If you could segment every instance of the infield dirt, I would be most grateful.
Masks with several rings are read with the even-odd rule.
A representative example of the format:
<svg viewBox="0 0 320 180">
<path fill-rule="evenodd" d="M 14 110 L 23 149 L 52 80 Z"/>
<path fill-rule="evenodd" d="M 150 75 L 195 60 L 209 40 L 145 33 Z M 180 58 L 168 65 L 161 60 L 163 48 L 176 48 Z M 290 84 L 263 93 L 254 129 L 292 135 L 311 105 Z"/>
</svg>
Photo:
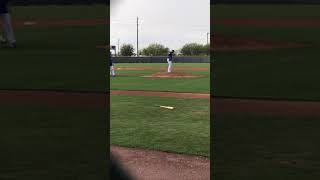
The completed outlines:
<svg viewBox="0 0 320 180">
<path fill-rule="evenodd" d="M 135 178 L 141 180 L 162 180 L 166 179 L 185 180 L 203 180 L 210 179 L 210 159 L 205 157 L 193 156 L 163 152 L 159 151 L 148 150 L 132 148 L 126 148 L 114 146 L 111 147 L 111 151 L 117 158 L 129 173 Z"/>
<path fill-rule="evenodd" d="M 164 72 L 158 72 L 160 73 L 156 73 L 149 75 L 142 76 L 142 77 L 151 78 L 195 78 L 202 77 L 205 75 L 191 74 L 192 73 L 177 72 L 165 73 L 167 72 L 162 73 Z"/>
</svg>

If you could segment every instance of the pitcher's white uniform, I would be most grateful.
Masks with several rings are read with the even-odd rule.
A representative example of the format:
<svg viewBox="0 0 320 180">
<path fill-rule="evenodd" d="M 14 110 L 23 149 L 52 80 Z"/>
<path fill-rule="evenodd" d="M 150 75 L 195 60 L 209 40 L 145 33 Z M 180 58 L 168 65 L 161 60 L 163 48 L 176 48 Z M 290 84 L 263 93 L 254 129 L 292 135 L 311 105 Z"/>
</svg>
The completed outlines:
<svg viewBox="0 0 320 180">
<path fill-rule="evenodd" d="M 1 44 L 5 44 L 8 43 L 9 47 L 15 48 L 16 46 L 16 42 L 14 34 L 13 29 L 11 22 L 11 18 L 9 13 L 8 10 L 8 0 L 0 0 L 0 24 L 1 22 L 3 26 L 4 36 L 5 37 L 0 37 L 0 42 Z"/>
<path fill-rule="evenodd" d="M 110 65 L 110 75 L 114 77 L 115 75 L 115 71 L 113 62 L 112 58 L 112 54 L 110 51 L 109 67 Z"/>
<path fill-rule="evenodd" d="M 172 66 L 173 56 L 174 50 L 173 50 L 170 52 L 169 53 L 167 58 L 168 68 L 167 72 L 170 73 L 172 72 Z"/>
</svg>

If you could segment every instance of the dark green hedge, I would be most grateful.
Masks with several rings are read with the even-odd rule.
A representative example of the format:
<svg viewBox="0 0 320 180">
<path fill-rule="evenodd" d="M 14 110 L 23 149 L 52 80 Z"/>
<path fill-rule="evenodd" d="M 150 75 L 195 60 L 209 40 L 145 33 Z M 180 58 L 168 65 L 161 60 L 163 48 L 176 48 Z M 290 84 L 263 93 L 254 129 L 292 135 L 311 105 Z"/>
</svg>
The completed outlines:
<svg viewBox="0 0 320 180">
<path fill-rule="evenodd" d="M 103 4 L 110 4 L 110 0 L 10 0 L 10 4 L 15 5 L 40 5 L 57 4 L 65 5 L 80 4 L 98 4 L 96 3 Z"/>
</svg>

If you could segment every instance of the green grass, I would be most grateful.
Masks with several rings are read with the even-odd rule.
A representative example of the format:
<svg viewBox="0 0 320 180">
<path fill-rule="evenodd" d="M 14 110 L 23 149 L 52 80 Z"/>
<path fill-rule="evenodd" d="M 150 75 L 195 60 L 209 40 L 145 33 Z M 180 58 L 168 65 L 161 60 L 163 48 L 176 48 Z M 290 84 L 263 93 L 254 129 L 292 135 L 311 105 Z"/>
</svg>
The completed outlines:
<svg viewBox="0 0 320 180">
<path fill-rule="evenodd" d="M 222 17 L 227 18 L 248 18 L 271 17 L 293 17 L 291 18 L 298 17 L 320 17 L 319 11 L 320 5 L 301 5 L 303 4 L 294 5 L 290 4 L 286 5 L 285 4 L 281 5 L 277 4 L 271 5 L 273 4 L 267 4 L 259 5 L 255 4 L 249 5 L 250 4 L 240 5 L 231 5 L 223 4 L 221 5 L 217 5 L 211 6 L 211 14 L 214 18 L 218 18 Z"/>
<path fill-rule="evenodd" d="M 213 158 L 212 174 L 214 179 L 227 180 L 251 179 L 268 180 L 281 180 L 288 179 L 292 180 L 309 179 L 315 179 L 320 176 L 319 171 L 319 162 L 320 158 L 318 151 L 319 145 L 315 143 L 319 139 L 318 130 L 319 123 L 318 118 L 290 117 L 272 117 L 261 114 L 256 116 L 248 114 L 237 115 L 216 113 L 212 122 Z M 320 65 L 318 61 L 318 50 L 320 46 L 320 39 L 318 35 L 319 28 L 309 27 L 267 27 L 211 25 L 215 33 L 260 39 L 289 42 L 307 43 L 307 47 L 299 49 L 281 49 L 269 51 L 217 52 L 213 54 L 214 62 L 214 76 L 212 84 L 214 94 L 220 96 L 286 98 L 297 99 L 320 100 L 319 92 L 320 86 L 316 83 L 320 77 L 316 67 Z M 320 17 L 320 5 L 218 5 L 211 10 L 214 17 L 237 18 L 260 18 L 271 17 L 275 18 L 282 17 Z"/>
<path fill-rule="evenodd" d="M 36 180 L 45 179 L 72 179 L 76 177 L 79 179 L 105 179 L 105 169 L 107 161 L 102 160 L 107 158 L 106 154 L 107 146 L 107 124 L 105 120 L 105 109 L 66 107 L 62 106 L 26 105 L 1 105 L 0 111 L 1 115 L 0 137 L 1 145 L 0 144 L 1 152 L 0 157 L 1 161 L 0 170 L 0 179 L 32 179 Z"/>
<path fill-rule="evenodd" d="M 312 179 L 319 176 L 319 167 L 320 157 L 318 151 L 320 147 L 316 142 L 319 138 L 318 127 L 320 122 L 318 118 L 269 117 L 245 115 L 216 114 L 212 123 L 213 129 L 213 160 L 213 166 L 212 171 L 216 179 L 227 180 L 250 179 L 269 180 L 271 179 L 276 180 L 291 179 L 289 180 Z"/>
<path fill-rule="evenodd" d="M 210 70 L 200 71 L 180 70 L 176 72 L 185 72 L 195 74 L 202 74 L 206 77 L 182 79 L 184 78 L 171 78 L 173 79 L 165 78 L 166 79 L 158 78 L 145 78 L 140 76 L 148 75 L 162 71 L 158 70 L 145 70 L 141 71 L 133 70 L 120 70 L 116 71 L 117 77 L 115 78 L 111 78 L 111 82 L 110 86 L 111 90 L 135 90 L 158 91 L 162 91 L 185 92 L 197 92 L 208 93 L 210 89 Z M 124 64 L 120 63 L 115 65 L 116 68 L 131 67 L 145 67 L 149 66 L 156 67 L 167 67 L 167 63 L 150 63 Z M 175 63 L 173 69 L 176 67 L 209 67 L 209 64 L 205 63 Z"/>
<path fill-rule="evenodd" d="M 214 87 L 213 90 L 215 95 L 244 97 L 262 97 L 285 98 L 299 99 L 318 100 L 320 99 L 319 92 L 320 88 L 319 84 L 315 83 L 319 78 L 317 67 L 320 65 L 317 59 L 313 58 L 317 56 L 315 51 L 313 49 L 309 50 L 294 51 L 287 50 L 268 52 L 254 52 L 221 54 L 217 53 L 214 72 L 215 76 L 213 80 Z"/>
<path fill-rule="evenodd" d="M 33 6 L 35 5 L 27 6 L 18 6 L 12 7 L 11 11 L 12 13 L 12 17 L 19 20 L 52 20 L 79 19 L 96 19 L 107 18 L 107 14 L 109 14 L 109 7 L 105 5 L 101 5 L 97 4 L 98 5 L 53 5 Z"/>
<path fill-rule="evenodd" d="M 107 70 L 107 53 L 102 50 L 96 49 L 95 45 L 108 43 L 107 28 L 104 24 L 95 26 L 55 27 L 45 28 L 47 27 L 24 27 L 15 29 L 16 39 L 17 37 L 18 48 L 14 50 L 10 49 L 0 49 L 0 57 L 1 61 L 0 74 L 0 80 L 1 82 L 0 89 L 56 89 L 71 90 L 100 91 L 105 90 L 107 85 L 104 74 Z M 106 18 L 106 6 L 102 5 L 95 5 L 93 6 L 46 6 L 16 7 L 13 9 L 14 19 L 20 19 L 29 18 L 33 20 L 46 19 L 67 19 Z M 90 12 L 94 12 L 92 16 L 85 16 Z"/>
<path fill-rule="evenodd" d="M 317 68 L 320 65 L 318 59 L 318 50 L 320 46 L 320 39 L 318 36 L 318 28 L 310 27 L 292 27 L 288 28 L 282 27 L 262 27 L 240 26 L 231 26 L 215 25 L 214 28 L 215 33 L 244 37 L 277 41 L 301 43 L 307 45 L 305 48 L 295 49 L 282 49 L 267 51 L 220 52 L 215 52 L 214 57 L 214 66 L 213 91 L 215 95 L 220 96 L 255 97 L 289 98 L 294 99 L 320 100 L 319 92 L 320 85 L 316 83 L 320 77 Z M 284 17 L 288 16 L 297 17 L 320 17 L 319 5 L 311 6 L 264 5 L 262 6 L 249 5 L 247 6 L 218 5 L 214 8 L 216 17 L 244 17 L 257 18 L 269 16 L 276 17 Z"/>
<path fill-rule="evenodd" d="M 215 33 L 220 34 L 231 35 L 239 37 L 258 39 L 275 41 L 276 42 L 287 42 L 291 42 L 302 43 L 308 45 L 319 45 L 320 37 L 316 36 L 317 33 L 320 27 L 266 27 L 244 26 L 230 26 L 216 25 L 215 28 Z"/>
<path fill-rule="evenodd" d="M 121 146 L 142 148 L 166 151 L 171 152 L 197 155 L 206 156 L 210 156 L 210 135 L 209 131 L 210 127 L 209 114 L 209 100 L 182 99 L 155 97 L 134 97 L 119 95 L 113 95 L 111 98 L 111 122 L 110 135 L 111 144 Z M 172 106 L 177 109 L 171 110 L 163 109 L 159 107 L 161 105 Z"/>
<path fill-rule="evenodd" d="M 60 106 L 30 105 L 18 104 L 16 105 L 0 105 L 1 122 L 0 129 L 0 144 L 1 154 L 0 179 L 24 179 L 28 180 L 57 179 L 107 179 L 105 171 L 108 147 L 106 109 L 76 108 Z M 108 84 L 105 75 L 107 68 L 107 52 L 94 48 L 98 44 L 106 44 L 109 40 L 107 26 L 99 25 L 98 26 L 52 27 L 23 27 L 15 29 L 18 48 L 14 49 L 0 48 L 0 55 L 0 89 L 50 89 L 85 91 L 105 91 Z M 14 7 L 12 13 L 13 20 L 47 20 L 101 18 L 106 18 L 107 9 L 103 4 L 93 6 L 40 6 Z"/>
</svg>

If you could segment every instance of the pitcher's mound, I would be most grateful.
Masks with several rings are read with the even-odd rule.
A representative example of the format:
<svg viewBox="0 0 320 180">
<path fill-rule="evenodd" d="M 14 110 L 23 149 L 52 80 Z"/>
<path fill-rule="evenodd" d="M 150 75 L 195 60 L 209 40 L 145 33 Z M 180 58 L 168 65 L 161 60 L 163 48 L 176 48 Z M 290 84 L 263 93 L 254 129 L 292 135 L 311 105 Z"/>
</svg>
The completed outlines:
<svg viewBox="0 0 320 180">
<path fill-rule="evenodd" d="M 164 72 L 166 73 L 160 72 L 162 73 L 157 73 L 149 75 L 144 76 L 142 77 L 155 78 L 193 78 L 202 77 L 205 75 L 200 75 L 188 73 L 176 72 L 168 73 Z"/>
</svg>

